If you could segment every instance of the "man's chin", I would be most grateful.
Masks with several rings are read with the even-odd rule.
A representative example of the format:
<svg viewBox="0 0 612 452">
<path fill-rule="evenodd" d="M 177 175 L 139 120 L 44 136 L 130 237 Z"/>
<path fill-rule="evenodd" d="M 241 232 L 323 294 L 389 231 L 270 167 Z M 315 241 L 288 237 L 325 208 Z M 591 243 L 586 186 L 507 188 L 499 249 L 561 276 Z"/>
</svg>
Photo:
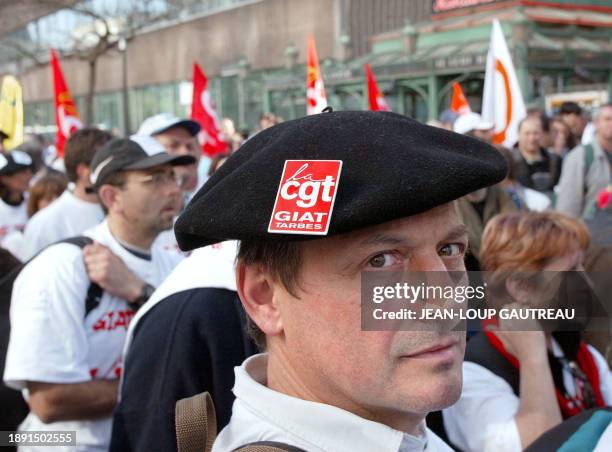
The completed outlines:
<svg viewBox="0 0 612 452">
<path fill-rule="evenodd" d="M 448 376 L 447 378 L 442 378 L 438 381 L 432 381 L 430 390 L 431 398 L 431 404 L 430 411 L 440 410 L 449 407 L 458 401 L 461 395 L 462 385 L 462 377 L 460 372 L 459 375 Z"/>
<path fill-rule="evenodd" d="M 423 383 L 418 385 L 418 390 L 415 390 L 413 384 L 409 389 L 405 387 L 405 401 L 410 404 L 415 412 L 423 412 L 425 413 L 440 410 L 449 407 L 458 401 L 461 395 L 462 385 L 461 367 L 458 371 L 455 369 L 448 369 L 446 372 L 436 373 L 432 375 L 423 375 L 420 379 Z"/>
<path fill-rule="evenodd" d="M 174 219 L 175 215 L 173 214 L 162 214 L 162 216 L 160 216 L 160 222 L 158 225 L 158 230 L 161 232 L 169 230 L 173 228 L 174 224 Z"/>
</svg>

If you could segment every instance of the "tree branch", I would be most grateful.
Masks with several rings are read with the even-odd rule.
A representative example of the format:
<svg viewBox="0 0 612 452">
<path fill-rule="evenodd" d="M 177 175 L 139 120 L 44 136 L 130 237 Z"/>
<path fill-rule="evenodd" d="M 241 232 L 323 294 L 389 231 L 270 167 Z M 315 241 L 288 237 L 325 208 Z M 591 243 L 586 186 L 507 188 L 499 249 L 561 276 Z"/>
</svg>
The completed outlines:
<svg viewBox="0 0 612 452">
<path fill-rule="evenodd" d="M 23 56 L 32 60 L 35 65 L 42 65 L 46 64 L 46 61 L 42 61 L 37 54 L 37 49 L 32 50 L 18 41 L 11 38 L 6 38 L 0 41 L 0 45 L 10 48 L 14 50 L 19 54 Z"/>
</svg>

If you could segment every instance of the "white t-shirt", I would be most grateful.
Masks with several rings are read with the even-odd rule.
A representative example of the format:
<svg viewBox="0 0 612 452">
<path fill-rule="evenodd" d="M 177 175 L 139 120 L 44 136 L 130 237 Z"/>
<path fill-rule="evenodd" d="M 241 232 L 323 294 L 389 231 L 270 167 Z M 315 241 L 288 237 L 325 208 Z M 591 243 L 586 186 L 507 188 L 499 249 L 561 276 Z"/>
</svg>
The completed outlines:
<svg viewBox="0 0 612 452">
<path fill-rule="evenodd" d="M 25 262 L 27 259 L 24 253 L 25 244 L 23 232 L 17 230 L 13 230 L 3 238 L 1 246 L 10 252 L 14 257 L 18 258 L 21 262 Z"/>
<path fill-rule="evenodd" d="M 0 246 L 2 246 L 4 239 L 12 233 L 16 231 L 22 232 L 24 229 L 28 221 L 27 210 L 27 198 L 25 198 L 19 205 L 15 206 L 8 204 L 1 199 L 0 200 Z"/>
<path fill-rule="evenodd" d="M 466 452 L 518 452 L 522 451 L 519 432 L 514 419 L 519 409 L 520 400 L 506 381 L 481 365 L 471 362 L 463 362 L 463 387 L 461 397 L 457 403 L 443 411 L 444 425 L 449 438 L 454 444 Z M 604 402 L 608 405 L 612 405 L 612 374 L 600 353 L 592 347 L 588 347 L 599 370 L 600 388 Z M 568 393 L 573 397 L 576 392 L 574 381 L 570 373 L 564 369 L 563 373 L 564 385 Z M 563 356 L 562 350 L 553 338 L 552 349 L 555 356 Z"/>
<path fill-rule="evenodd" d="M 223 429 L 213 445 L 213 452 L 226 452 L 252 442 L 261 441 L 272 441 L 284 443 L 312 452 L 452 452 L 451 448 L 425 426 L 425 421 L 420 426 L 421 433 L 418 437 L 407 434 L 382 424 L 365 419 L 347 411 L 333 406 L 300 399 L 269 389 L 266 385 L 267 379 L 267 354 L 259 354 L 249 358 L 239 367 L 235 367 L 235 385 L 233 389 L 236 399 L 232 408 L 232 416 L 228 425 Z"/>
<path fill-rule="evenodd" d="M 179 255 L 186 257 L 191 253 L 187 252 L 184 252 L 179 248 L 175 234 L 173 228 L 162 232 L 159 234 L 154 243 L 154 245 L 166 251 Z"/>
<path fill-rule="evenodd" d="M 3 381 L 10 387 L 24 390 L 24 397 L 28 397 L 26 382 L 71 383 L 86 382 L 95 379 L 114 379 L 120 376 L 122 365 L 122 352 L 128 326 L 133 314 L 126 301 L 104 293 L 98 306 L 85 317 L 85 297 L 90 284 L 80 248 L 69 244 L 58 244 L 45 249 L 23 269 L 14 284 L 10 314 L 12 327 Z M 105 221 L 83 234 L 108 247 L 121 258 L 128 268 L 142 279 L 154 286 L 159 286 L 178 262 L 177 257 L 153 247 L 150 261 L 128 251 L 115 240 Z M 76 430 L 78 449 L 66 448 L 71 451 L 100 451 L 109 449 L 112 417 L 79 421 L 63 421 L 45 424 L 32 411 L 20 426 L 20 431 L 45 430 Z M 27 451 L 44 450 L 35 448 L 20 448 Z M 65 450 L 53 447 L 58 451 Z"/>
<path fill-rule="evenodd" d="M 65 190 L 60 197 L 46 207 L 37 212 L 30 220 L 26 226 L 24 234 L 24 244 L 23 256 L 28 260 L 46 246 L 63 239 L 81 234 L 86 230 L 100 223 L 105 216 L 100 204 L 87 202 L 77 197 L 69 190 Z"/>
</svg>

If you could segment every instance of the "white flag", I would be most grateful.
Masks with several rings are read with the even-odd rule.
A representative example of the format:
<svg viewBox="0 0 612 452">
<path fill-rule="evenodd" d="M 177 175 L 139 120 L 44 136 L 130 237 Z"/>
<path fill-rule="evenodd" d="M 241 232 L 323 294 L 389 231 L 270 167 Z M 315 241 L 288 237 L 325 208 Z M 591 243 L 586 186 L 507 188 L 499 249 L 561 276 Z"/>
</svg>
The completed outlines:
<svg viewBox="0 0 612 452">
<path fill-rule="evenodd" d="M 512 147 L 518 139 L 518 124 L 526 115 L 526 110 L 514 66 L 499 22 L 496 18 L 493 23 L 489 50 L 487 57 L 483 99 L 482 116 L 484 120 L 495 124 L 494 143 Z"/>
</svg>

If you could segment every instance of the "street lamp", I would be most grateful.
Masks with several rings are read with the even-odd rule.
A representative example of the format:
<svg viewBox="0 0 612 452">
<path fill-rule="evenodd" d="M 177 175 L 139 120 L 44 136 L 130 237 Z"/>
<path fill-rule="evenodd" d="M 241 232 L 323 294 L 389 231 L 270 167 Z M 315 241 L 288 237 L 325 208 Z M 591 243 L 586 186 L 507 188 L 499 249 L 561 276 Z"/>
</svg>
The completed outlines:
<svg viewBox="0 0 612 452">
<path fill-rule="evenodd" d="M 285 49 L 284 53 L 285 55 L 285 64 L 287 69 L 291 71 L 294 69 L 297 63 L 299 52 L 293 43 L 290 43 Z"/>
<path fill-rule="evenodd" d="M 345 62 L 349 60 L 351 56 L 351 46 L 352 42 L 349 33 L 344 33 L 339 36 L 338 41 L 340 45 L 341 52 L 340 61 Z"/>
<path fill-rule="evenodd" d="M 125 37 L 121 37 L 117 43 L 117 48 L 122 56 L 122 93 L 123 115 L 123 127 L 125 136 L 130 136 L 129 106 L 128 101 L 128 89 L 127 66 L 127 40 Z"/>
<path fill-rule="evenodd" d="M 288 72 L 288 76 L 289 80 L 288 84 L 292 86 L 296 77 L 295 71 L 299 55 L 299 51 L 296 47 L 292 41 L 285 48 L 284 52 L 285 60 L 285 66 Z M 291 120 L 297 116 L 296 109 L 295 89 L 291 86 L 288 90 L 289 108 L 289 114 Z"/>
<path fill-rule="evenodd" d="M 239 115 L 239 127 L 242 128 L 246 125 L 245 111 L 246 98 L 245 87 L 245 80 L 249 73 L 250 65 L 247 59 L 243 57 L 238 62 L 238 79 Z"/>
</svg>

